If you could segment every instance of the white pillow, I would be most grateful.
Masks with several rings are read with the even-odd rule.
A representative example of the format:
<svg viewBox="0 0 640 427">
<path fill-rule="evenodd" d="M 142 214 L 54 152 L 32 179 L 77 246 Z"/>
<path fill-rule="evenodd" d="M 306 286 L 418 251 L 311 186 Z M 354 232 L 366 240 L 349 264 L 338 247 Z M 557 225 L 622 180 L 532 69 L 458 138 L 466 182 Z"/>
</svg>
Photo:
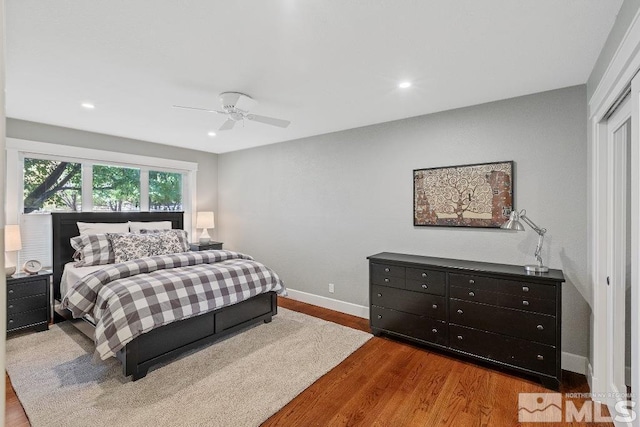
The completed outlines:
<svg viewBox="0 0 640 427">
<path fill-rule="evenodd" d="M 133 222 L 129 221 L 128 224 L 129 229 L 126 231 L 130 231 L 132 233 L 139 233 L 141 229 L 164 230 L 168 230 L 172 229 L 172 221 L 146 222 Z"/>
<path fill-rule="evenodd" d="M 129 227 L 128 223 L 89 223 L 77 222 L 78 229 L 81 235 L 92 234 L 119 233 L 129 233 Z"/>
</svg>

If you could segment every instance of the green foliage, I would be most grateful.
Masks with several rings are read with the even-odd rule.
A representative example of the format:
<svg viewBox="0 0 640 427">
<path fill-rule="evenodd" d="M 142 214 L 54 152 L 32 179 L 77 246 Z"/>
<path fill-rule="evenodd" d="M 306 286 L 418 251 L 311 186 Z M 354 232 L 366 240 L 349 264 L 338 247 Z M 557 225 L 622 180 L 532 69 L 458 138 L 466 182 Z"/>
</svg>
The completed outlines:
<svg viewBox="0 0 640 427">
<path fill-rule="evenodd" d="M 140 196 L 140 170 L 136 169 L 113 166 L 94 165 L 93 170 L 93 200 L 94 210 L 102 210 L 106 209 L 114 211 L 131 210 L 139 210 Z"/>
<path fill-rule="evenodd" d="M 81 210 L 81 195 L 82 183 L 81 164 L 48 160 L 28 159 L 24 159 L 24 198 L 25 214 L 39 209 L 54 210 L 66 210 L 77 211 Z M 93 204 L 95 210 L 110 210 L 114 211 L 131 210 L 140 210 L 140 169 L 112 166 L 94 165 L 93 170 Z M 149 171 L 149 194 L 150 210 L 182 210 L 182 174 L 178 173 Z"/>
<path fill-rule="evenodd" d="M 27 213 L 45 208 L 51 210 L 64 210 L 79 211 L 81 204 L 81 165 L 77 163 L 62 162 L 56 161 L 24 158 L 24 212 Z"/>
<path fill-rule="evenodd" d="M 179 173 L 149 171 L 149 192 L 150 210 L 180 210 L 182 207 L 182 175 Z"/>
</svg>

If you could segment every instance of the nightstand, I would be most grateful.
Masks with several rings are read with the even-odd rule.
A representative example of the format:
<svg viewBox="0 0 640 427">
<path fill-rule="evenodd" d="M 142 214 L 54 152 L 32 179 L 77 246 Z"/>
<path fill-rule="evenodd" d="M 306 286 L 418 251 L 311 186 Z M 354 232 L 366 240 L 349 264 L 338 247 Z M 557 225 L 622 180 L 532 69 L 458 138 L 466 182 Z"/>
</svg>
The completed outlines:
<svg viewBox="0 0 640 427">
<path fill-rule="evenodd" d="M 28 328 L 33 328 L 38 331 L 43 331 L 48 330 L 48 325 L 50 317 L 50 283 L 53 272 L 47 271 L 41 271 L 40 273 L 31 275 L 21 273 L 6 278 L 7 290 L 7 332 Z"/>
<path fill-rule="evenodd" d="M 216 250 L 221 250 L 224 243 L 220 242 L 210 241 L 210 242 L 205 244 L 199 243 L 190 243 L 190 250 L 193 251 Z"/>
</svg>

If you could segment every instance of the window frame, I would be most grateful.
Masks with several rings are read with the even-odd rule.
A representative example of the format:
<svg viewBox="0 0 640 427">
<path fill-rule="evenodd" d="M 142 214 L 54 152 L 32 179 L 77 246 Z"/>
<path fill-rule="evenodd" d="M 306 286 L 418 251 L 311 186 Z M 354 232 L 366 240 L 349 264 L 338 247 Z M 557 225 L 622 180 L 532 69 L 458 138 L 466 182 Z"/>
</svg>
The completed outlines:
<svg viewBox="0 0 640 427">
<path fill-rule="evenodd" d="M 126 154 L 127 162 L 122 162 L 122 153 L 117 152 L 11 138 L 6 138 L 7 179 L 6 198 L 6 209 L 7 221 L 14 221 L 19 224 L 20 216 L 24 210 L 24 189 L 23 174 L 25 157 L 44 160 L 74 162 L 82 164 L 82 212 L 89 212 L 93 211 L 92 176 L 93 164 L 135 168 L 140 169 L 140 212 L 149 212 L 149 171 L 179 173 L 184 176 L 182 184 L 182 193 L 184 217 L 184 229 L 194 235 L 196 196 L 196 179 L 198 167 L 198 163 L 143 155 Z M 18 203 L 8 203 L 14 199 Z"/>
</svg>

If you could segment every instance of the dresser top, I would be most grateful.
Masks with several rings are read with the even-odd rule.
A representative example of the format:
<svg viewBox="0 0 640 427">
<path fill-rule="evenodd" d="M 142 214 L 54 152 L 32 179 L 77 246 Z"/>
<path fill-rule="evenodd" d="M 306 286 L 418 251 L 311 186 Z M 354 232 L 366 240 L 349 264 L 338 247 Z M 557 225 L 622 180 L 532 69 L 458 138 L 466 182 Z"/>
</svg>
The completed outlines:
<svg viewBox="0 0 640 427">
<path fill-rule="evenodd" d="M 460 270 L 468 272 L 477 272 L 494 273 L 509 276 L 528 279 L 535 278 L 538 280 L 547 280 L 555 282 L 564 282 L 565 280 L 562 270 L 550 269 L 548 273 L 530 273 L 525 270 L 524 266 L 518 265 L 501 264 L 442 258 L 396 253 L 384 252 L 367 257 L 367 259 L 376 262 L 393 262 L 412 265 L 427 265 L 432 267 L 436 267 Z"/>
</svg>

